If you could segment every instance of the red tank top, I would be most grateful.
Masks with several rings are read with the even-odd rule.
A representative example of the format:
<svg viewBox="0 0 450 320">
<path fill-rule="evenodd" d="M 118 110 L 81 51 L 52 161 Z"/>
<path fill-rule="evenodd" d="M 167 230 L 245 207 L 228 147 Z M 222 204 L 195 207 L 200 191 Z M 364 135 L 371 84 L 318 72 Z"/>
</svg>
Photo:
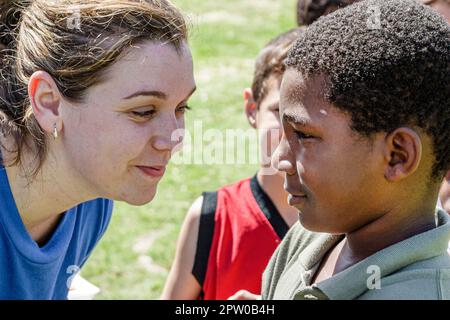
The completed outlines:
<svg viewBox="0 0 450 320">
<path fill-rule="evenodd" d="M 219 300 L 226 299 L 239 290 L 244 289 L 256 294 L 260 294 L 262 274 L 274 251 L 289 228 L 270 199 L 260 186 L 255 176 L 225 187 L 214 193 L 204 193 L 202 212 L 201 216 L 195 263 L 192 273 L 202 286 L 202 298 L 206 300 Z"/>
</svg>

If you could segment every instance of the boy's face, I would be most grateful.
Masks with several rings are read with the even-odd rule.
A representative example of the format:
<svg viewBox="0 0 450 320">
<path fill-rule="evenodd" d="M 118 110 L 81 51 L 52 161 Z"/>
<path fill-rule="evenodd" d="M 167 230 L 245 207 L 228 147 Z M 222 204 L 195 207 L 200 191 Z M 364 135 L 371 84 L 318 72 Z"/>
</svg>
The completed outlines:
<svg viewBox="0 0 450 320">
<path fill-rule="evenodd" d="M 274 156 L 278 162 L 278 169 L 286 172 L 285 187 L 289 193 L 289 203 L 299 210 L 300 221 L 308 230 L 332 233 L 346 233 L 357 229 L 378 217 L 380 210 L 379 206 L 383 198 L 383 159 L 378 148 L 367 139 L 360 136 L 350 129 L 350 117 L 322 98 L 322 79 L 314 76 L 307 80 L 296 70 L 290 68 L 285 72 L 281 86 L 280 113 L 284 135 Z"/>
<path fill-rule="evenodd" d="M 422 3 L 429 5 L 438 12 L 450 23 L 450 1 L 448 0 L 421 0 Z"/>
</svg>

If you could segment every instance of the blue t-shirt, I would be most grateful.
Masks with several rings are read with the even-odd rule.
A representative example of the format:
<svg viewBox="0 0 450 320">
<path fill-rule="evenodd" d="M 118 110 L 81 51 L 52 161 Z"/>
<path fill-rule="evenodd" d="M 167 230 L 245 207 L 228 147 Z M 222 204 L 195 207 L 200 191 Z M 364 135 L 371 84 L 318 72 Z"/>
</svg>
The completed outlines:
<svg viewBox="0 0 450 320">
<path fill-rule="evenodd" d="M 105 199 L 98 199 L 83 203 L 67 211 L 61 219 L 51 238 L 43 247 L 39 247 L 26 230 L 20 216 L 13 197 L 5 168 L 0 163 L 0 299 L 67 299 L 68 289 L 72 278 L 83 265 L 106 229 L 111 217 L 113 201 Z"/>
</svg>

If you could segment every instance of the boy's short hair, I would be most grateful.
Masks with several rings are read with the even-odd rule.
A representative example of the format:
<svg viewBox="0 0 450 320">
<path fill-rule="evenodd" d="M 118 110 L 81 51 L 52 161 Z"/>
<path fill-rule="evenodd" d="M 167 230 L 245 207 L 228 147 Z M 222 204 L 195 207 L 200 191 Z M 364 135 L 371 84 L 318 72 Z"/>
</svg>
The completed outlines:
<svg viewBox="0 0 450 320">
<path fill-rule="evenodd" d="M 281 78 L 285 68 L 284 62 L 290 49 L 295 41 L 297 40 L 304 29 L 302 28 L 294 28 L 273 38 L 260 52 L 255 63 L 255 68 L 252 86 L 252 92 L 254 100 L 258 106 L 265 96 L 267 88 L 267 81 L 271 76 L 275 76 Z"/>
<path fill-rule="evenodd" d="M 366 137 L 379 132 L 391 132 L 400 126 L 413 126 L 421 128 L 432 138 L 436 161 L 433 168 L 433 178 L 441 179 L 450 166 L 450 26 L 442 17 L 430 8 L 411 0 L 367 0 L 337 11 L 319 20 L 308 28 L 294 45 L 286 61 L 287 67 L 294 67 L 307 77 L 311 75 L 324 75 L 326 80 L 324 97 L 336 107 L 350 115 L 352 120 L 351 128 Z M 379 14 L 381 25 L 374 25 L 371 16 L 377 10 Z"/>
<path fill-rule="evenodd" d="M 325 14 L 330 12 L 327 11 L 333 6 L 337 8 L 342 8 L 355 2 L 361 0 L 298 0 L 297 5 L 297 25 L 302 26 L 309 25 Z"/>
</svg>

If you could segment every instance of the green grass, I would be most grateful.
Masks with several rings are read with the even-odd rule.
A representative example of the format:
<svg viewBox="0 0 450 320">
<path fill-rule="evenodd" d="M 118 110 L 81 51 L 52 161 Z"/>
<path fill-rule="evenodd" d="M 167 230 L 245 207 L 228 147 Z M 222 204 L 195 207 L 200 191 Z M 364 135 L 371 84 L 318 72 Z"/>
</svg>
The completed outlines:
<svg viewBox="0 0 450 320">
<path fill-rule="evenodd" d="M 157 195 L 154 201 L 146 206 L 135 207 L 122 203 L 116 203 L 110 227 L 83 269 L 82 276 L 102 289 L 96 299 L 157 299 L 161 293 L 167 275 L 163 269 L 169 270 L 174 256 L 177 237 L 186 212 L 193 200 L 200 195 L 202 191 L 213 190 L 223 185 L 254 174 L 257 168 L 255 165 L 179 165 L 172 164 L 159 185 Z M 261 48 L 273 37 L 295 26 L 295 0 L 230 0 L 224 1 L 202 0 L 172 0 L 189 18 L 191 29 L 190 43 L 194 59 L 196 80 L 198 89 L 191 102 L 193 109 L 187 116 L 186 125 L 188 129 L 193 128 L 194 121 L 202 121 L 203 131 L 212 128 L 221 130 L 239 128 L 246 130 L 249 128 L 243 112 L 242 89 L 251 85 L 254 59 Z M 139 240 L 147 236 L 154 241 L 148 241 L 148 246 L 137 250 L 132 249 Z M 147 264 L 150 259 L 154 265 L 160 266 L 157 270 L 149 269 Z"/>
</svg>

